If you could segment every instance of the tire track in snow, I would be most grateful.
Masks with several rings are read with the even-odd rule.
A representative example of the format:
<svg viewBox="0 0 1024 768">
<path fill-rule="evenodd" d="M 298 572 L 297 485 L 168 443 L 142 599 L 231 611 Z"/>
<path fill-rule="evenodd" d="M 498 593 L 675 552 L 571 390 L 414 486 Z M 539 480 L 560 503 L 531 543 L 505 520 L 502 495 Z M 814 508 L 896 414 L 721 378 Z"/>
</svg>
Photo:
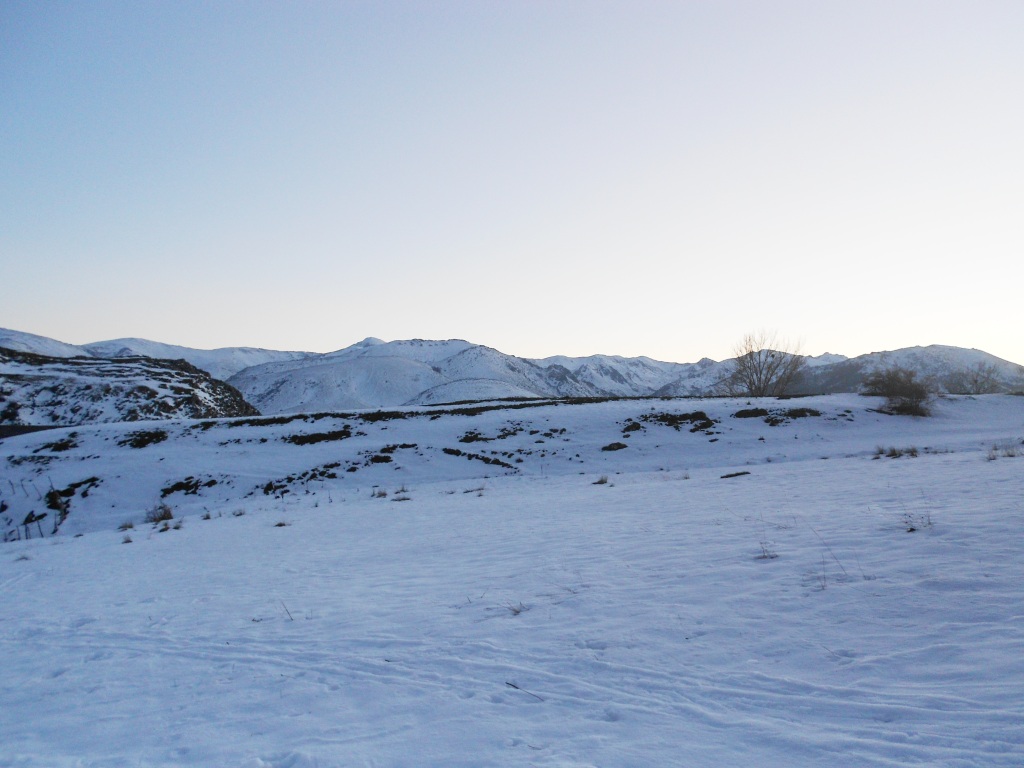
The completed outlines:
<svg viewBox="0 0 1024 768">
<path fill-rule="evenodd" d="M 852 753 L 899 755 L 901 759 L 925 759 L 940 747 L 950 760 L 1011 753 L 1020 747 L 1019 725 L 1023 713 L 956 696 L 910 691 L 896 701 L 886 692 L 818 684 L 761 674 L 715 674 L 695 669 L 691 675 L 586 658 L 586 670 L 565 669 L 580 662 L 571 657 L 513 653 L 515 661 L 503 659 L 502 649 L 488 642 L 459 642 L 457 653 L 443 651 L 426 642 L 384 638 L 347 638 L 336 640 L 343 649 L 328 651 L 306 648 L 306 641 L 181 639 L 167 632 L 144 634 L 80 630 L 71 638 L 64 634 L 55 639 L 45 630 L 34 638 L 37 653 L 42 646 L 95 658 L 153 656 L 172 664 L 178 661 L 200 662 L 213 668 L 223 686 L 241 679 L 287 677 L 332 691 L 357 685 L 374 684 L 437 694 L 469 693 L 519 705 L 546 706 L 569 712 L 589 712 L 592 718 L 609 720 L 650 716 L 686 719 L 723 734 L 741 728 L 750 736 L 796 744 L 820 732 L 820 726 L 838 718 L 853 721 L 855 726 L 838 735 L 829 752 L 844 742 Z M 500 697 L 508 680 L 544 698 L 544 703 Z M 346 739 L 349 744 L 394 735 L 394 729 L 376 730 Z M 961 727 L 965 722 L 984 726 L 988 736 L 984 745 Z M 382 654 L 378 659 L 357 648 L 371 646 Z M 230 665 L 227 679 L 221 672 Z"/>
</svg>

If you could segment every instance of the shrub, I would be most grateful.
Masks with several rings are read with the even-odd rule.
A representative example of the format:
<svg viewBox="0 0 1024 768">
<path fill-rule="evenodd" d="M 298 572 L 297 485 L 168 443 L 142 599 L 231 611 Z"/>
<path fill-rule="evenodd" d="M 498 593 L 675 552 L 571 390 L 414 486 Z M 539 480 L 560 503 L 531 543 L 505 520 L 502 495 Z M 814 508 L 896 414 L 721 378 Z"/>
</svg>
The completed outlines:
<svg viewBox="0 0 1024 768">
<path fill-rule="evenodd" d="M 161 502 L 156 505 L 147 511 L 144 520 L 147 523 L 156 524 L 173 519 L 173 512 L 170 506 Z"/>
<path fill-rule="evenodd" d="M 297 445 L 305 445 L 314 444 L 322 442 L 343 440 L 352 437 L 352 433 L 351 426 L 346 424 L 342 429 L 328 432 L 308 434 L 301 434 L 286 436 L 281 439 L 287 442 Z"/>
<path fill-rule="evenodd" d="M 14 401 L 9 401 L 0 413 L 0 422 L 7 422 L 14 423 L 18 421 L 20 410 L 20 404 Z"/>
<path fill-rule="evenodd" d="M 76 439 L 78 433 L 72 432 L 66 438 L 42 445 L 33 452 L 37 453 L 43 450 L 48 450 L 52 452 L 60 452 L 69 450 L 78 447 Z"/>
<path fill-rule="evenodd" d="M 67 503 L 60 491 L 51 488 L 45 495 L 45 499 L 46 507 L 52 510 L 60 512 L 65 512 L 67 507 Z"/>
<path fill-rule="evenodd" d="M 199 479 L 191 476 L 169 485 L 161 489 L 161 497 L 165 497 L 177 492 L 182 492 L 188 495 L 196 495 L 201 487 L 211 487 L 217 484 L 217 479 L 211 479 L 201 483 Z"/>
<path fill-rule="evenodd" d="M 748 409 L 743 409 L 733 414 L 733 418 L 750 418 L 765 417 L 769 415 L 768 409 L 762 408 L 750 408 Z"/>
<path fill-rule="evenodd" d="M 863 394 L 886 397 L 885 413 L 920 416 L 927 416 L 931 414 L 928 407 L 929 393 L 925 384 L 918 380 L 915 371 L 896 366 L 875 371 L 863 380 Z"/>
<path fill-rule="evenodd" d="M 125 447 L 140 448 L 165 441 L 168 436 L 167 431 L 160 429 L 142 430 L 131 433 L 118 441 L 118 445 Z"/>
<path fill-rule="evenodd" d="M 784 416 L 791 419 L 811 417 L 819 417 L 822 415 L 820 411 L 810 408 L 791 408 L 783 411 Z"/>
<path fill-rule="evenodd" d="M 659 423 L 673 428 L 679 431 L 683 425 L 691 425 L 690 432 L 706 431 L 712 429 L 716 422 L 703 411 L 697 411 L 690 413 L 653 413 L 645 414 L 640 417 L 642 421 L 650 423 Z"/>
</svg>

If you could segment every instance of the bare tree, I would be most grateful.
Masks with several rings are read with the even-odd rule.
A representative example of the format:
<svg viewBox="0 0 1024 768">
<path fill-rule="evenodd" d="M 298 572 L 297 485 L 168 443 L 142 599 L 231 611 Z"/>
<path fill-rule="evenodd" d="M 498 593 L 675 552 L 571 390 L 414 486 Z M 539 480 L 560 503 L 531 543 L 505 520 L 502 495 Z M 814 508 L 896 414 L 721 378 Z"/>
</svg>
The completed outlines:
<svg viewBox="0 0 1024 768">
<path fill-rule="evenodd" d="M 799 347 L 781 339 L 773 332 L 762 332 L 746 334 L 742 340 L 734 349 L 735 359 L 732 370 L 727 379 L 727 388 L 732 393 L 755 397 L 768 397 L 785 395 L 804 366 L 805 360 L 799 351 Z"/>
<path fill-rule="evenodd" d="M 999 380 L 999 368 L 993 363 L 978 362 L 974 366 L 954 372 L 946 380 L 946 390 L 954 394 L 991 394 L 1002 390 Z"/>
</svg>

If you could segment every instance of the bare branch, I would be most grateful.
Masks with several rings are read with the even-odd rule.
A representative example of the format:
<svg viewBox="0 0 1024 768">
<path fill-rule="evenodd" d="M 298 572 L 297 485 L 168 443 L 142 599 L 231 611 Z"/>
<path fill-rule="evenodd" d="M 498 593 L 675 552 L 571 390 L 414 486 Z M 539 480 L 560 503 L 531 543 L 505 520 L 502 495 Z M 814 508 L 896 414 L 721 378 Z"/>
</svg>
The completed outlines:
<svg viewBox="0 0 1024 768">
<path fill-rule="evenodd" d="M 776 334 L 762 331 L 755 334 L 749 332 L 734 349 L 735 361 L 728 383 L 731 393 L 755 397 L 768 397 L 785 395 L 804 365 L 804 359 L 799 351 L 799 347 L 779 338 Z"/>
</svg>

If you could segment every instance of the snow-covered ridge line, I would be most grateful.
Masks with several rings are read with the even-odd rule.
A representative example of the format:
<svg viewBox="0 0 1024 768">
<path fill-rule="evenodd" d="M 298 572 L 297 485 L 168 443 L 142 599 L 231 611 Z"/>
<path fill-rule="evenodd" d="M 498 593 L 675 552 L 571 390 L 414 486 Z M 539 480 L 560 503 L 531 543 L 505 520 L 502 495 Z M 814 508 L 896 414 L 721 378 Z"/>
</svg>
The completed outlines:
<svg viewBox="0 0 1024 768">
<path fill-rule="evenodd" d="M 0 345 L 16 349 L 47 349 L 49 354 L 67 352 L 94 355 L 144 355 L 181 358 L 238 388 L 249 402 L 264 413 L 292 413 L 515 398 L 602 396 L 704 396 L 716 392 L 731 370 L 732 360 L 716 361 L 706 358 L 691 364 L 602 355 L 525 359 L 462 340 L 410 340 L 385 342 L 373 337 L 329 354 L 236 348 L 197 350 L 135 339 L 122 339 L 77 347 L 15 331 L 0 330 Z M 794 394 L 857 392 L 865 375 L 878 368 L 894 364 L 915 369 L 939 392 L 1008 391 L 1024 388 L 1024 368 L 979 350 L 936 345 L 862 355 L 854 359 L 832 354 L 806 358 L 806 368 L 795 384 Z M 986 374 L 985 390 L 976 390 L 979 370 Z"/>
<path fill-rule="evenodd" d="M 292 360 L 315 355 L 315 353 L 278 351 L 247 347 L 232 347 L 210 350 L 204 350 L 134 338 L 126 338 L 95 342 L 79 346 L 69 344 L 45 337 L 14 330 L 0 328 L 0 347 L 18 351 L 57 357 L 70 357 L 81 356 L 103 358 L 134 357 L 148 357 L 167 360 L 183 359 L 218 379 L 225 380 L 235 373 L 248 367 L 275 360 Z"/>
</svg>

